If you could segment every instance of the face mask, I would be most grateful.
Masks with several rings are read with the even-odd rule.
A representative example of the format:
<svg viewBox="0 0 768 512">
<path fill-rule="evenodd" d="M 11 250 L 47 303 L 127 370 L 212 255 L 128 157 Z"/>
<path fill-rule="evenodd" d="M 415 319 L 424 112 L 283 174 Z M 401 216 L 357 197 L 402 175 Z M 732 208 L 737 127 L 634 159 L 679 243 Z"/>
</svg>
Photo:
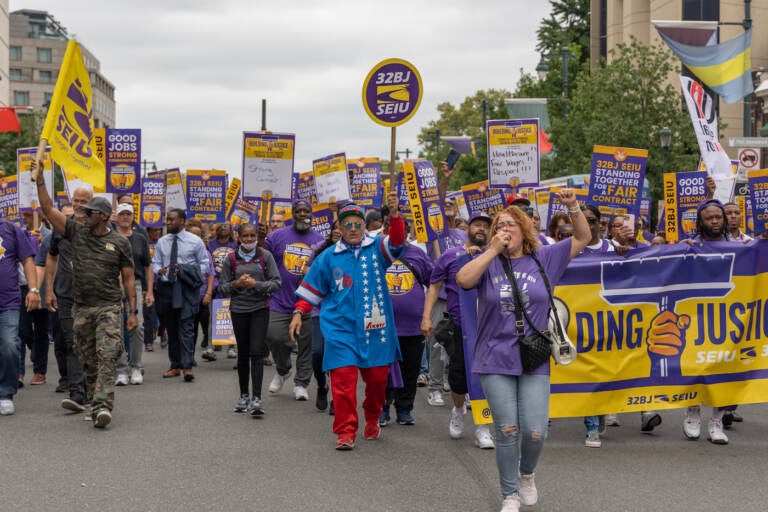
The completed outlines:
<svg viewBox="0 0 768 512">
<path fill-rule="evenodd" d="M 241 247 L 245 252 L 249 252 L 253 251 L 256 247 L 257 246 L 257 242 L 255 241 L 251 243 L 241 243 Z"/>
</svg>

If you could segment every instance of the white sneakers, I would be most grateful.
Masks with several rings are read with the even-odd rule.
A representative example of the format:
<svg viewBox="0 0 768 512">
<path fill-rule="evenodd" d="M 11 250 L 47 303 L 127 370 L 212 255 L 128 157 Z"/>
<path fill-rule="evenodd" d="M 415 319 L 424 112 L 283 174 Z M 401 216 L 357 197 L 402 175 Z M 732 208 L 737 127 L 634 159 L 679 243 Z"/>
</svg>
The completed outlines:
<svg viewBox="0 0 768 512">
<path fill-rule="evenodd" d="M 143 376 L 140 368 L 134 368 L 131 373 L 130 380 L 130 384 L 135 385 L 141 385 L 143 382 Z"/>
<path fill-rule="evenodd" d="M 466 408 L 467 407 L 463 406 L 459 409 L 454 406 L 451 411 L 450 417 L 449 430 L 450 437 L 453 439 L 459 439 L 463 436 L 464 428 L 464 417 L 466 413 Z"/>
<path fill-rule="evenodd" d="M 538 494 L 534 479 L 534 473 L 529 475 L 519 475 L 518 484 L 519 482 L 518 489 L 521 505 L 530 506 L 536 505 L 538 498 Z"/>
<path fill-rule="evenodd" d="M 520 506 L 520 498 L 516 495 L 505 496 L 502 507 L 500 512 L 519 512 Z"/>
<path fill-rule="evenodd" d="M 309 397 L 307 389 L 305 387 L 296 385 L 293 390 L 293 394 L 296 401 L 306 401 Z M 271 385 L 270 390 L 271 392 Z"/>
<path fill-rule="evenodd" d="M 128 375 L 124 373 L 119 373 L 121 374 L 118 374 L 115 381 L 115 385 L 118 386 L 123 386 L 127 385 L 129 380 Z"/>
<path fill-rule="evenodd" d="M 606 414 L 604 417 L 605 425 L 608 426 L 616 427 L 620 426 L 620 424 L 619 419 L 617 414 Z"/>
<path fill-rule="evenodd" d="M 282 388 L 285 382 L 289 378 L 290 372 L 285 375 L 281 375 L 276 372 L 270 384 L 268 389 L 270 393 L 278 393 Z"/>
<path fill-rule="evenodd" d="M 428 404 L 431 406 L 444 406 L 445 404 L 442 394 L 441 390 L 436 389 L 429 392 L 426 399 Z"/>
<path fill-rule="evenodd" d="M 237 358 L 237 351 L 235 347 L 234 346 L 230 346 L 227 350 L 227 358 L 229 359 L 233 359 Z"/>
<path fill-rule="evenodd" d="M 723 445 L 728 444 L 729 441 L 727 436 L 723 431 L 723 425 L 721 419 L 710 418 L 708 425 L 708 440 L 714 444 L 719 444 Z"/>
<path fill-rule="evenodd" d="M 602 446 L 602 442 L 600 438 L 599 432 L 595 431 L 587 433 L 585 440 L 585 447 L 594 448 L 599 448 Z"/>
<path fill-rule="evenodd" d="M 15 407 L 13 401 L 10 399 L 0 399 L 0 415 L 12 415 L 15 411 Z"/>
<path fill-rule="evenodd" d="M 475 432 L 475 439 L 474 443 L 478 448 L 483 449 L 494 449 L 495 445 L 490 433 L 489 425 L 485 424 L 483 425 L 478 425 Z"/>
<path fill-rule="evenodd" d="M 695 440 L 699 439 L 701 430 L 701 425 L 700 406 L 694 406 L 692 407 L 688 407 L 683 424 L 683 432 L 686 438 L 690 440 Z"/>
</svg>

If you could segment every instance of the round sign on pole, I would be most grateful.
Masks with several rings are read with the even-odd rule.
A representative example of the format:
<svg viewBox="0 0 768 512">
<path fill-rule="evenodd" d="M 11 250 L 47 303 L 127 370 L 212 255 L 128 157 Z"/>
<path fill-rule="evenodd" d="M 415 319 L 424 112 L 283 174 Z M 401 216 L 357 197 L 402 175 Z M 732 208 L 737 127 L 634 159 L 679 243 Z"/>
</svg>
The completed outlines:
<svg viewBox="0 0 768 512">
<path fill-rule="evenodd" d="M 419 107 L 423 94 L 423 88 L 420 75 L 414 66 L 405 60 L 393 58 L 378 63 L 368 74 L 363 84 L 362 95 L 363 104 L 366 111 L 373 121 L 384 126 L 394 127 L 403 124 L 413 116 Z"/>
<path fill-rule="evenodd" d="M 740 167 L 747 170 L 751 170 L 758 169 L 760 165 L 760 155 L 758 150 L 753 148 L 740 148 L 738 152 L 738 158 Z"/>
</svg>

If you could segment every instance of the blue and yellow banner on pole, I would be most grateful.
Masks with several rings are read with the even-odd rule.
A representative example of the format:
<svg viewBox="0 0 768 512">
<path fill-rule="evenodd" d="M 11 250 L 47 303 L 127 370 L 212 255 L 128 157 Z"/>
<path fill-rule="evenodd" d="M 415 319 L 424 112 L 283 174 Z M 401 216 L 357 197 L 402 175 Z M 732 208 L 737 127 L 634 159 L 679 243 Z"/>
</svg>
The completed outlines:
<svg viewBox="0 0 768 512">
<path fill-rule="evenodd" d="M 357 204 L 364 207 L 380 206 L 383 201 L 383 190 L 381 182 L 381 165 L 378 158 L 359 158 L 347 161 L 350 183 L 350 191 L 351 199 Z"/>
<path fill-rule="evenodd" d="M 140 183 L 141 175 L 141 129 L 118 129 L 108 128 L 106 132 L 105 161 L 107 176 L 107 192 L 116 193 L 140 193 L 141 189 Z"/>
<path fill-rule="evenodd" d="M 588 203 L 598 207 L 602 216 L 610 216 L 616 214 L 632 214 L 637 218 L 640 214 L 640 200 L 645 174 L 648 151 L 644 149 L 638 149 L 596 145 L 593 149 L 592 166 L 589 183 Z"/>
<path fill-rule="evenodd" d="M 427 160 L 406 160 L 403 166 L 404 183 L 408 196 L 408 200 L 413 218 L 413 223 L 417 241 L 423 243 L 438 239 L 443 233 L 445 229 L 445 217 L 436 172 L 431 162 Z"/>
<path fill-rule="evenodd" d="M 163 177 L 155 178 L 151 178 L 147 177 L 142 179 L 141 184 L 142 189 L 140 205 L 141 204 L 140 224 L 145 227 L 162 228 L 164 224 L 163 212 L 164 210 L 165 188 L 165 181 Z"/>
<path fill-rule="evenodd" d="M 673 243 L 693 236 L 696 231 L 696 219 L 698 206 L 707 196 L 705 181 L 708 173 L 701 171 L 691 171 L 693 172 L 665 173 L 663 178 L 665 210 L 664 217 L 664 228 L 667 241 Z"/>
<path fill-rule="evenodd" d="M 753 234 L 758 235 L 768 232 L 768 169 L 755 170 L 748 173 L 748 179 L 750 194 L 753 225 Z M 748 216 L 742 215 L 742 221 Z"/>
<path fill-rule="evenodd" d="M 490 188 L 488 180 L 462 186 L 461 189 L 466 204 L 469 217 L 481 212 L 486 214 L 492 217 L 505 208 L 505 199 L 503 191 L 497 188 Z"/>
<path fill-rule="evenodd" d="M 225 222 L 225 198 L 227 187 L 227 172 L 222 170 L 188 170 L 186 174 L 186 189 L 188 218 L 194 218 L 201 221 L 214 222 Z"/>
<path fill-rule="evenodd" d="M 66 170 L 72 176 L 92 185 L 95 192 L 104 192 L 106 188 L 105 167 L 103 162 L 97 157 L 93 143 L 94 126 L 92 117 L 93 101 L 89 73 L 84 64 L 79 44 L 73 40 L 69 40 L 59 73 L 40 140 L 46 140 L 51 147 L 53 160 Z"/>
</svg>

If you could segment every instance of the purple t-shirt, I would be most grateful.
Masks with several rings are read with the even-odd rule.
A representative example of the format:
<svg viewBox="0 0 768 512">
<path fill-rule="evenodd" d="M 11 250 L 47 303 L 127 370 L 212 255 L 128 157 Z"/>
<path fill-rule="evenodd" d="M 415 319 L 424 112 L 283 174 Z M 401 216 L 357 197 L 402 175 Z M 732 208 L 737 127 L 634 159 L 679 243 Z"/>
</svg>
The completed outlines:
<svg viewBox="0 0 768 512">
<path fill-rule="evenodd" d="M 444 235 L 438 238 L 438 244 L 441 255 L 451 249 L 458 247 L 463 247 L 467 240 L 467 233 L 461 229 L 455 228 L 453 229 L 447 229 L 444 234 Z M 427 243 L 427 253 L 433 261 L 436 261 L 432 243 Z M 447 300 L 447 289 L 442 288 L 438 296 L 440 299 Z"/>
<path fill-rule="evenodd" d="M 421 335 L 421 322 L 424 306 L 425 295 L 424 286 L 429 284 L 432 267 L 432 262 L 423 250 L 412 244 L 407 244 L 402 256 L 393 262 L 386 272 L 385 277 L 392 302 L 396 328 L 398 336 L 416 336 Z M 401 260 L 406 260 L 418 276 L 413 273 Z"/>
<path fill-rule="evenodd" d="M 19 272 L 17 263 L 31 256 L 36 256 L 36 250 L 29 238 L 20 228 L 9 222 L 0 220 L 0 311 L 12 311 L 21 309 L 21 298 L 19 280 Z"/>
<path fill-rule="evenodd" d="M 458 262 L 466 253 L 464 246 L 460 246 L 449 249 L 438 258 L 432 271 L 431 284 L 442 282 L 444 285 L 441 290 L 445 292 L 446 298 L 446 308 L 453 320 L 454 324 L 461 325 L 461 318 L 458 291 L 458 285 L 456 282 L 456 275 L 461 267 Z M 462 263 L 469 261 L 466 257 Z"/>
<path fill-rule="evenodd" d="M 281 277 L 281 289 L 272 295 L 270 302 L 270 310 L 278 313 L 289 314 L 293 311 L 296 301 L 295 291 L 306 270 L 309 266 L 311 258 L 316 248 L 324 241 L 324 237 L 313 229 L 305 233 L 299 233 L 292 227 L 285 227 L 272 232 L 266 237 L 264 247 L 273 254 Z"/>
<path fill-rule="evenodd" d="M 515 325 L 515 315 L 514 292 L 501 262 L 495 257 L 476 285 L 478 292 L 478 331 L 472 367 L 472 373 L 490 374 L 519 375 L 523 373 L 519 355 L 518 336 Z M 548 314 L 550 307 L 548 293 L 535 261 L 529 255 L 510 260 L 510 265 L 515 275 L 522 297 L 522 301 L 528 315 L 536 327 L 542 331 L 548 329 Z M 554 288 L 565 271 L 570 259 L 571 243 L 569 239 L 554 244 L 538 248 L 535 253 L 547 274 L 551 287 Z M 530 373 L 539 374 L 549 374 L 550 366 L 548 361 Z M 523 317 L 525 324 L 525 337 L 535 332 Z"/>
</svg>

